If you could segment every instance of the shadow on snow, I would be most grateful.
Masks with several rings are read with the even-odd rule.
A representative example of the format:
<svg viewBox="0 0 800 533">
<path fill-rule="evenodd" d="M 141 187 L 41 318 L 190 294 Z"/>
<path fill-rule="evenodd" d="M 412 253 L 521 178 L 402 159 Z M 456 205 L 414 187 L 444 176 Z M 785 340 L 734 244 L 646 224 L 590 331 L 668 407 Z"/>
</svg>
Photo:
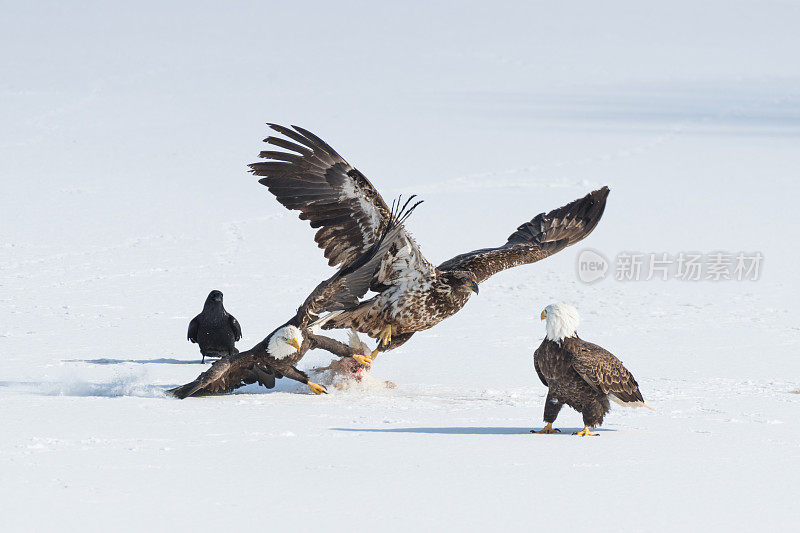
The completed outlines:
<svg viewBox="0 0 800 533">
<path fill-rule="evenodd" d="M 62 362 L 69 363 L 77 362 L 78 363 L 84 363 L 100 365 L 110 365 L 130 363 L 139 364 L 201 364 L 201 360 L 182 360 L 171 358 L 143 359 L 119 359 L 100 358 L 96 359 L 72 359 L 62 360 Z M 210 363 L 216 361 L 216 359 L 210 359 Z"/>
<path fill-rule="evenodd" d="M 355 432 L 390 433 L 438 434 L 463 435 L 527 435 L 538 436 L 540 435 L 530 433 L 532 428 L 528 427 L 420 427 L 411 427 L 407 428 L 330 428 L 334 431 Z M 560 428 L 561 432 L 553 435 L 570 435 L 584 428 Z M 616 430 L 597 428 L 592 432 L 612 432 Z"/>
</svg>

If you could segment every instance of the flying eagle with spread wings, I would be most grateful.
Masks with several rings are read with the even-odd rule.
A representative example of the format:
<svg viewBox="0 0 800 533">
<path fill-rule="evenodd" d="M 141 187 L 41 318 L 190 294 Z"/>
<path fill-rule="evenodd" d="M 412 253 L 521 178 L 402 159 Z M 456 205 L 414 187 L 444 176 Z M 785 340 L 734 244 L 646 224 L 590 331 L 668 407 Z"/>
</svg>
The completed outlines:
<svg viewBox="0 0 800 533">
<path fill-rule="evenodd" d="M 308 375 L 296 366 L 308 350 L 318 348 L 326 350 L 340 357 L 350 357 L 359 365 L 369 367 L 372 363 L 371 355 L 359 353 L 358 349 L 316 333 L 312 324 L 324 313 L 344 312 L 360 305 L 360 300 L 367 292 L 376 270 L 380 267 L 382 259 L 396 241 L 404 232 L 402 224 L 421 202 L 408 206 L 413 197 L 403 204 L 398 200 L 389 213 L 389 220 L 385 229 L 376 242 L 352 261 L 342 266 L 333 276 L 319 284 L 306 299 L 291 319 L 277 328 L 250 350 L 225 356 L 191 382 L 166 391 L 171 395 L 180 399 L 189 397 L 230 392 L 247 384 L 257 383 L 268 388 L 274 388 L 276 380 L 284 377 L 304 383 L 316 394 L 327 393 L 324 386 L 310 381 Z"/>
<path fill-rule="evenodd" d="M 481 249 L 459 255 L 437 266 L 428 261 L 411 235 L 404 229 L 384 256 L 368 287 L 378 294 L 351 309 L 331 312 L 318 323 L 325 329 L 349 328 L 378 339 L 378 346 L 372 355 L 398 347 L 407 341 L 415 332 L 428 329 L 460 310 L 481 282 L 505 269 L 541 260 L 585 238 L 595 227 L 603 214 L 609 189 L 604 186 L 586 196 L 522 224 L 501 246 Z M 348 263 L 373 245 L 383 232 L 391 217 L 390 209 L 370 181 L 318 136 L 298 126 L 286 127 L 269 123 L 270 128 L 286 137 L 269 136 L 265 142 L 284 150 L 261 151 L 260 157 L 268 160 L 249 165 L 253 174 L 263 177 L 259 180 L 287 209 L 300 211 L 299 217 L 318 230 L 314 238 L 331 266 Z"/>
</svg>

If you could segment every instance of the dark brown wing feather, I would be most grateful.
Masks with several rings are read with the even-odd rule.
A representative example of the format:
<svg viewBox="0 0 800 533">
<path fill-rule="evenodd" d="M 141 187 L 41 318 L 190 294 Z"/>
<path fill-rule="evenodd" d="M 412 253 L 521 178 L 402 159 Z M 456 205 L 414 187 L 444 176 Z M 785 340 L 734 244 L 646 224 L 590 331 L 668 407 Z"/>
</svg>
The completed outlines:
<svg viewBox="0 0 800 533">
<path fill-rule="evenodd" d="M 481 282 L 500 271 L 516 266 L 535 262 L 547 257 L 585 238 L 595 227 L 602 216 L 609 190 L 606 186 L 549 213 L 542 213 L 522 225 L 510 236 L 505 244 L 499 247 L 477 250 L 457 256 L 439 265 L 439 270 L 471 270 Z"/>
<path fill-rule="evenodd" d="M 375 188 L 364 175 L 350 165 L 324 141 L 309 131 L 294 125 L 292 129 L 270 123 L 272 129 L 292 140 L 270 137 L 264 141 L 293 152 L 264 151 L 259 155 L 270 160 L 249 165 L 253 173 L 264 177 L 258 181 L 266 186 L 287 209 L 299 210 L 301 219 L 310 221 L 312 227 L 318 228 L 315 239 L 331 266 L 352 263 L 378 241 L 387 228 L 392 215 L 391 211 Z M 404 228 L 393 247 L 384 255 L 380 268 L 376 273 L 370 288 L 377 292 L 401 280 L 434 275 L 435 268 L 422 254 L 417 243 Z"/>
<path fill-rule="evenodd" d="M 312 227 L 318 228 L 315 239 L 331 266 L 351 262 L 371 247 L 385 230 L 390 218 L 390 209 L 370 181 L 320 138 L 305 129 L 296 126 L 292 129 L 270 123 L 271 128 L 292 140 L 288 141 L 277 137 L 268 137 L 264 142 L 295 152 L 262 151 L 259 156 L 270 160 L 249 165 L 255 175 L 264 176 L 259 182 L 267 186 L 281 204 L 292 210 L 299 210 L 301 219 L 310 221 Z"/>
<path fill-rule="evenodd" d="M 191 396 L 196 396 L 229 392 L 247 384 L 258 382 L 268 388 L 275 387 L 275 375 L 269 366 L 259 363 L 257 354 L 252 351 L 247 351 L 233 355 L 224 357 L 217 361 L 206 371 L 201 374 L 193 381 L 184 385 L 168 390 L 167 393 L 181 399 Z"/>
<path fill-rule="evenodd" d="M 378 240 L 365 252 L 361 254 L 352 262 L 342 267 L 330 278 L 319 284 L 306 299 L 297 312 L 296 325 L 301 328 L 305 328 L 322 313 L 350 309 L 359 305 L 359 299 L 366 294 L 376 274 L 389 250 L 404 232 L 403 223 L 415 209 L 418 203 L 408 207 L 408 202 L 401 207 L 398 200 L 396 210 L 392 211 L 385 230 Z"/>
<path fill-rule="evenodd" d="M 534 367 L 537 374 L 539 378 L 543 385 L 548 386 L 548 384 L 536 360 L 539 356 L 538 352 L 542 349 L 541 347 L 535 351 L 534 356 Z"/>
<path fill-rule="evenodd" d="M 613 394 L 624 402 L 645 402 L 638 385 L 632 374 L 624 367 L 621 361 L 608 351 L 598 346 L 575 337 L 563 341 L 561 345 L 573 355 L 572 365 L 576 372 L 595 390 L 604 394 Z"/>
</svg>

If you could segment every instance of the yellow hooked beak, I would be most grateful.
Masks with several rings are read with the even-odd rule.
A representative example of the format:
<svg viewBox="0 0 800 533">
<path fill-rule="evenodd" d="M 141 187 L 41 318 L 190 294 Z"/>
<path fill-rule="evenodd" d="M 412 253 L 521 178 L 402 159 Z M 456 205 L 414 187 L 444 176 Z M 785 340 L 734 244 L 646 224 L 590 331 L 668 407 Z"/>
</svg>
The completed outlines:
<svg viewBox="0 0 800 533">
<path fill-rule="evenodd" d="M 546 310 L 543 310 L 540 316 L 541 320 L 545 320 L 547 316 Z"/>
<path fill-rule="evenodd" d="M 294 338 L 290 341 L 286 343 L 288 344 L 295 348 L 298 352 L 301 350 L 301 346 L 297 339 L 295 338 Z"/>
<path fill-rule="evenodd" d="M 477 294 L 479 293 L 479 288 L 477 282 L 471 281 L 465 284 L 465 286 L 471 290 L 473 292 Z"/>
</svg>

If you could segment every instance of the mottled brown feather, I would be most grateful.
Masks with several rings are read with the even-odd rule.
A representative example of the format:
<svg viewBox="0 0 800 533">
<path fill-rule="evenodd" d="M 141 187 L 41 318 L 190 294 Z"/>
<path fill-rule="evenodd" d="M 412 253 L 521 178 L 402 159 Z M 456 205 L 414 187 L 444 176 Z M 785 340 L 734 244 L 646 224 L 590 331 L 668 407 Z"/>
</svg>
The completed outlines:
<svg viewBox="0 0 800 533">
<path fill-rule="evenodd" d="M 545 338 L 534 354 L 534 367 L 539 377 L 548 389 L 548 394 L 545 406 L 545 422 L 554 422 L 562 404 L 567 404 L 583 414 L 584 422 L 587 426 L 596 426 L 601 424 L 604 416 L 610 409 L 608 395 L 612 394 L 624 402 L 645 402 L 633 376 L 614 355 L 599 346 L 582 340 L 576 335 L 557 342 Z"/>
<path fill-rule="evenodd" d="M 572 366 L 581 377 L 594 389 L 606 394 L 613 394 L 625 402 L 644 402 L 638 384 L 631 373 L 624 367 L 622 362 L 612 354 L 601 347 L 576 337 L 566 339 L 561 343 L 572 355 Z"/>
</svg>

